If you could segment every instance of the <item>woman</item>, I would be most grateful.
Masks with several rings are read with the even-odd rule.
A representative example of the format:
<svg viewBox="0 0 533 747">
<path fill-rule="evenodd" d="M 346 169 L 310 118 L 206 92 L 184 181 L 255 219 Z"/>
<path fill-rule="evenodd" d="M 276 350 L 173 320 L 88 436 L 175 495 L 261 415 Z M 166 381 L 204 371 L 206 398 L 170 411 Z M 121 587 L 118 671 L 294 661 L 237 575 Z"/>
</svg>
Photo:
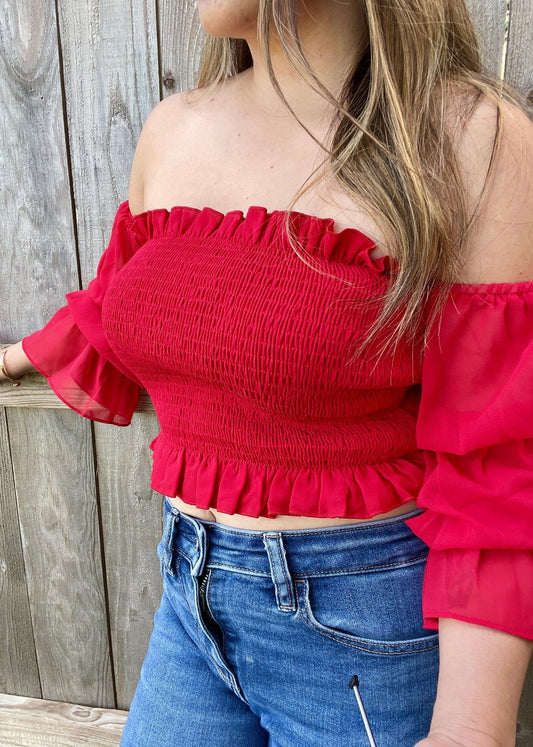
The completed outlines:
<svg viewBox="0 0 533 747">
<path fill-rule="evenodd" d="M 533 640 L 533 546 L 531 541 L 533 233 L 533 127 L 508 89 L 481 72 L 473 30 L 462 0 L 305 0 L 198 0 L 200 20 L 208 35 L 198 90 L 169 97 L 156 106 L 144 125 L 133 162 L 128 199 L 118 210 L 108 248 L 88 289 L 71 294 L 47 326 L 3 352 L 3 380 L 38 368 L 68 405 L 88 418 L 127 426 L 142 386 L 151 394 L 162 430 L 154 442 L 153 488 L 165 495 L 163 535 L 158 549 L 165 589 L 121 745 L 359 745 L 373 739 L 380 746 L 513 745 L 518 704 Z M 358 675 L 361 708 L 349 687 Z"/>
</svg>

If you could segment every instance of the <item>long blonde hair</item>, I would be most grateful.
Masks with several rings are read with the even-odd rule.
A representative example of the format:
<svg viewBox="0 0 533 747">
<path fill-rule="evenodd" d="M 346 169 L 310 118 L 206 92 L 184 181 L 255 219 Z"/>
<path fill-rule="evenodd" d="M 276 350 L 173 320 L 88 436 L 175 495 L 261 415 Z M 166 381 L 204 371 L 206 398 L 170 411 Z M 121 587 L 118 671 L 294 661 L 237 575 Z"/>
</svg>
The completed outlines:
<svg viewBox="0 0 533 747">
<path fill-rule="evenodd" d="M 401 339 L 419 345 L 421 330 L 424 339 L 445 299 L 449 284 L 457 280 L 465 238 L 484 197 L 501 140 L 500 102 L 503 98 L 525 109 L 520 93 L 484 68 L 474 27 L 464 0 L 363 0 L 366 23 L 365 51 L 355 63 L 338 99 L 319 82 L 302 53 L 297 34 L 296 0 L 259 0 L 258 35 L 261 51 L 275 89 L 288 107 L 272 68 L 268 42 L 272 27 L 276 30 L 288 58 L 310 85 L 335 107 L 336 115 L 330 129 L 330 145 L 322 144 L 327 155 L 323 165 L 334 175 L 347 194 L 368 209 L 383 232 L 398 264 L 398 270 L 391 273 L 387 291 L 380 299 L 380 312 L 356 354 L 362 354 L 372 340 L 381 340 L 378 358 L 392 345 L 395 349 Z M 456 131 L 466 123 L 483 94 L 497 104 L 497 124 L 489 169 L 477 208 L 471 216 L 467 215 L 465 188 L 462 184 L 446 117 L 451 90 L 460 92 Z M 245 40 L 215 38 L 207 36 L 199 76 L 198 87 L 209 87 L 252 66 L 252 58 Z M 441 290 L 431 316 L 421 324 L 429 295 L 434 289 Z M 289 211 L 301 195 L 324 176 L 314 172 L 293 198 Z M 286 229 L 294 249 L 303 260 L 313 267 L 312 257 L 305 257 L 290 233 L 290 214 L 286 214 Z"/>
</svg>

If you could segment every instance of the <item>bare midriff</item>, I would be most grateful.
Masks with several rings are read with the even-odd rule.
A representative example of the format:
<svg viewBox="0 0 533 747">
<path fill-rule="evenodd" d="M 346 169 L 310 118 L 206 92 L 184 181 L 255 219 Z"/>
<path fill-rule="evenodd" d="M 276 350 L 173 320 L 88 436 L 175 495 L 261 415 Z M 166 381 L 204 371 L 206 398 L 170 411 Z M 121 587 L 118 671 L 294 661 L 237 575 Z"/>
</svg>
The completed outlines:
<svg viewBox="0 0 533 747">
<path fill-rule="evenodd" d="M 416 501 L 410 501 L 389 512 L 376 515 L 370 519 L 338 518 L 318 518 L 314 517 L 279 515 L 274 518 L 245 516 L 241 514 L 228 514 L 213 510 L 200 509 L 187 503 L 178 497 L 167 498 L 179 511 L 204 521 L 213 522 L 236 528 L 261 531 L 302 529 L 354 524 L 371 521 L 375 521 L 406 514 L 416 509 Z"/>
</svg>

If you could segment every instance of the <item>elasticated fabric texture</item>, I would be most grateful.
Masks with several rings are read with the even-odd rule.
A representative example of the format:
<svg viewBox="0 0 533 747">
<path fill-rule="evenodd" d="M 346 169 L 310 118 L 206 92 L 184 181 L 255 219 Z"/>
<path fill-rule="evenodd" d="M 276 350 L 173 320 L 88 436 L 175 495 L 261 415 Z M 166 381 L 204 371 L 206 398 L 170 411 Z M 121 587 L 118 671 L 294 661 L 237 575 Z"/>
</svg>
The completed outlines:
<svg viewBox="0 0 533 747">
<path fill-rule="evenodd" d="M 150 394 L 162 429 L 150 445 L 153 452 L 152 488 L 196 506 L 252 516 L 300 515 L 321 517 L 370 518 L 416 498 L 424 513 L 409 521 L 410 528 L 431 547 L 427 566 L 424 603 L 425 625 L 436 628 L 438 617 L 456 617 L 533 638 L 533 499 L 533 283 L 455 284 L 425 348 L 399 341 L 395 352 L 377 359 L 371 352 L 350 362 L 357 343 L 376 317 L 396 261 L 372 255 L 376 243 L 355 228 L 335 232 L 333 220 L 292 212 L 289 220 L 299 252 L 291 247 L 283 224 L 287 213 L 256 206 L 223 214 L 210 208 L 164 207 L 132 215 L 128 201 L 119 205 L 108 246 L 87 289 L 66 294 L 67 303 L 44 328 L 23 339 L 24 351 L 63 401 L 85 417 L 122 426 L 130 423 L 142 387 Z"/>
</svg>

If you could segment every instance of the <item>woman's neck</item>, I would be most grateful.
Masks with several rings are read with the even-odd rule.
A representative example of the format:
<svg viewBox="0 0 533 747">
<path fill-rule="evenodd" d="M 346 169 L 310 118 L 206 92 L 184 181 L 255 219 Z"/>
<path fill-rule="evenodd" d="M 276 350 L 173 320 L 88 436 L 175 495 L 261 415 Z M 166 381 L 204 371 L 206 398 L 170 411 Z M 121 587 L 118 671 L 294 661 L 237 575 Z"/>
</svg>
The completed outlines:
<svg viewBox="0 0 533 747">
<path fill-rule="evenodd" d="M 305 10 L 298 11 L 298 30 L 302 49 L 313 71 L 319 79 L 334 95 L 338 95 L 349 71 L 364 52 L 366 24 L 359 0 L 305 0 Z M 308 127 L 313 128 L 330 119 L 334 109 L 292 68 L 275 30 L 271 31 L 270 50 L 273 69 L 282 91 L 295 113 Z M 268 70 L 261 55 L 257 35 L 251 32 L 246 38 L 253 60 L 253 67 L 245 74 L 247 93 L 256 109 L 263 110 L 269 115 L 289 116 L 289 113 L 273 87 Z"/>
</svg>

